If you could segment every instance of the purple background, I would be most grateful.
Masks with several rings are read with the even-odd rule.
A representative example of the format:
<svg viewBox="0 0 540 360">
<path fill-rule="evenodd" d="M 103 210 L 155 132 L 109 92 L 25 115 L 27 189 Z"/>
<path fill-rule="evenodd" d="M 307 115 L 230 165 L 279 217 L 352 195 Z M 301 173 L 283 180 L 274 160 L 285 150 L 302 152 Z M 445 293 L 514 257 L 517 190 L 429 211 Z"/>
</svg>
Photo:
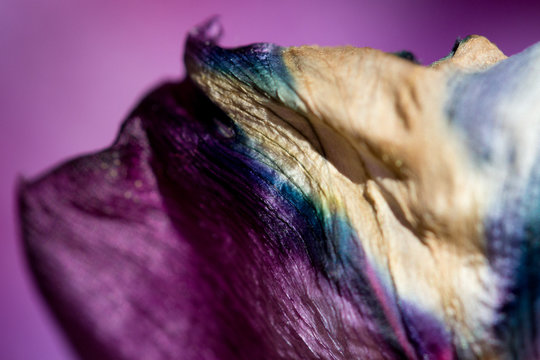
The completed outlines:
<svg viewBox="0 0 540 360">
<path fill-rule="evenodd" d="M 29 275 L 18 238 L 14 210 L 14 187 L 18 176 L 33 176 L 70 156 L 102 148 L 112 141 L 123 118 L 144 92 L 164 79 L 178 79 L 184 72 L 180 59 L 185 35 L 192 26 L 214 14 L 221 14 L 226 32 L 223 44 L 231 46 L 263 41 L 287 45 L 309 44 L 370 46 L 388 51 L 411 49 L 423 63 L 429 63 L 448 54 L 456 37 L 475 33 L 486 36 L 509 55 L 518 52 L 540 40 L 540 0 L 508 5 L 495 1 L 460 1 L 438 3 L 434 1 L 323 1 L 319 0 L 291 1 L 222 1 L 216 0 L 148 1 L 0 0 L 0 157 L 2 173 L 0 180 L 0 290 L 0 359 L 72 359 L 73 355 L 37 294 Z"/>
</svg>

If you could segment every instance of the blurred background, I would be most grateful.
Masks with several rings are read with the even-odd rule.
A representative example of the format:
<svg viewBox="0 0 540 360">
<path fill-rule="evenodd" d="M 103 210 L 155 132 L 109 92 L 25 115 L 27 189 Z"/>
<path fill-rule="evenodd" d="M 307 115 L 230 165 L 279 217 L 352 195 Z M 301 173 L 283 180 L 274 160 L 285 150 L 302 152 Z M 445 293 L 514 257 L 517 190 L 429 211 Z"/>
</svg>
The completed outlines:
<svg viewBox="0 0 540 360">
<path fill-rule="evenodd" d="M 456 38 L 474 34 L 484 35 L 499 46 L 508 56 L 540 41 L 540 1 L 519 2 L 487 1 L 419 1 L 320 0 L 282 1 L 158 0 L 152 1 L 0 0 L 0 212 L 0 359 L 68 360 L 75 358 L 37 293 L 19 242 L 14 200 L 14 189 L 18 176 L 31 177 L 70 157 L 103 148 L 112 142 L 125 115 L 149 89 L 166 79 L 179 79 L 185 74 L 181 58 L 185 34 L 195 25 L 213 15 L 220 14 L 225 28 L 224 46 L 233 46 L 256 42 L 272 42 L 287 46 L 307 44 L 368 46 L 388 51 L 411 50 L 425 65 L 447 55 Z"/>
</svg>

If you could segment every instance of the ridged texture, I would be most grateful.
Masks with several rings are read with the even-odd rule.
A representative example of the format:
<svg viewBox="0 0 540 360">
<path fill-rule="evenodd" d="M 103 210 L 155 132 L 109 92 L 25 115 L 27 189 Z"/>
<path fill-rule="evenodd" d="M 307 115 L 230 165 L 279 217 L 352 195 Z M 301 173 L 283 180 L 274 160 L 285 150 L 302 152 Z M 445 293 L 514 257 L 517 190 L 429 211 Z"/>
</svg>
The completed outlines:
<svg viewBox="0 0 540 360">
<path fill-rule="evenodd" d="M 405 359 L 537 358 L 539 222 L 538 125 L 540 121 L 540 72 L 538 45 L 508 59 L 485 38 L 473 36 L 458 43 L 449 56 L 427 68 L 416 63 L 412 54 L 387 54 L 373 49 L 301 47 L 288 49 L 267 43 L 235 49 L 219 48 L 220 26 L 213 20 L 193 30 L 187 39 L 185 60 L 189 78 L 179 83 L 164 84 L 148 95 L 126 120 L 115 143 L 104 151 L 72 160 L 38 179 L 21 183 L 19 191 L 23 234 L 30 263 L 43 294 L 82 359 Z"/>
</svg>

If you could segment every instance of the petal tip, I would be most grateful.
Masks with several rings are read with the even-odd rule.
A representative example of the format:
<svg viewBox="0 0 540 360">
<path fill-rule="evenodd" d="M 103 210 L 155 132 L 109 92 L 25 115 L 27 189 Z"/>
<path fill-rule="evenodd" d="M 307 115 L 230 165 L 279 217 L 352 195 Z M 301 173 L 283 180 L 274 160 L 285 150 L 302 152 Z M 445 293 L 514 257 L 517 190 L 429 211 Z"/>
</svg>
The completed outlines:
<svg viewBox="0 0 540 360">
<path fill-rule="evenodd" d="M 196 41 L 209 42 L 215 44 L 220 40 L 224 33 L 223 26 L 221 23 L 219 15 L 215 15 L 210 18 L 204 22 L 198 25 L 191 30 L 188 37 L 188 41 Z"/>
</svg>

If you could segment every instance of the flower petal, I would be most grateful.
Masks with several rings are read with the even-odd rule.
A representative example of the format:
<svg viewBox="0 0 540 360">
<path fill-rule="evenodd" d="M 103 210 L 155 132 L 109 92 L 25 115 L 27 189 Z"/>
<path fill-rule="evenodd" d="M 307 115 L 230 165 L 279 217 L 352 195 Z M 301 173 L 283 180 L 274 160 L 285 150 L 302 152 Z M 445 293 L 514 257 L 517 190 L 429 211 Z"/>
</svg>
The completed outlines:
<svg viewBox="0 0 540 360">
<path fill-rule="evenodd" d="M 190 79 L 178 84 L 166 84 L 148 95 L 126 121 L 116 142 L 107 150 L 69 162 L 41 178 L 21 185 L 21 209 L 25 239 L 32 266 L 44 295 L 83 358 L 143 359 L 364 359 L 485 357 L 512 354 L 534 357 L 536 336 L 528 317 L 539 302 L 534 269 L 538 180 L 533 170 L 538 157 L 535 143 L 537 116 L 536 93 L 514 84 L 493 92 L 485 90 L 525 71 L 537 81 L 536 49 L 508 59 L 484 38 L 472 37 L 460 42 L 451 56 L 429 67 L 372 49 L 303 47 L 283 48 L 267 43 L 225 50 L 216 44 L 222 31 L 213 19 L 193 31 L 188 38 L 185 58 Z M 500 101 L 517 88 L 520 92 L 509 105 Z M 516 152 L 510 140 L 525 139 Z M 512 209 L 512 217 L 505 217 L 504 209 Z M 522 335 L 517 341 L 512 330 Z"/>
<path fill-rule="evenodd" d="M 167 85 L 150 95 L 133 113 L 115 144 L 108 150 L 69 162 L 41 179 L 21 186 L 21 205 L 24 233 L 31 262 L 45 296 L 83 358 L 200 358 L 216 359 L 239 358 L 314 358 L 363 354 L 368 357 L 397 356 L 402 351 L 385 318 L 384 307 L 378 305 L 381 295 L 369 274 L 363 275 L 359 268 L 367 265 L 348 225 L 338 218 L 326 218 L 312 201 L 291 185 L 283 175 L 267 165 L 234 123 L 204 98 L 189 82 L 178 85 Z M 334 246 L 347 247 L 347 254 L 335 253 Z M 369 305 L 354 304 L 358 296 L 362 297 Z M 332 227 L 332 238 L 326 231 Z"/>
</svg>

